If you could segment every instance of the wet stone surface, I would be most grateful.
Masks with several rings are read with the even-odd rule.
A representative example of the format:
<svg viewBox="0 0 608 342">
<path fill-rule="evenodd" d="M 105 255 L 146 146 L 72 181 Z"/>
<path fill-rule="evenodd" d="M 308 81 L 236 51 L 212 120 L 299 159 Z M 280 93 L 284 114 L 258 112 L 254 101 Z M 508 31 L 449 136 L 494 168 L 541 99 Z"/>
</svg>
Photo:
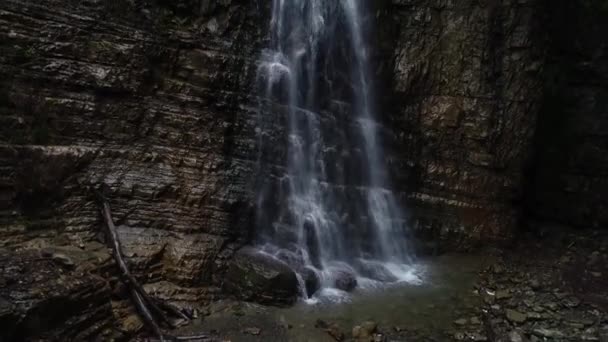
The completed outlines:
<svg viewBox="0 0 608 342">
<path fill-rule="evenodd" d="M 605 275 L 608 271 L 608 238 L 606 233 L 582 231 L 558 232 L 550 238 L 532 238 L 518 242 L 517 247 L 507 250 L 488 250 L 478 256 L 445 255 L 424 261 L 421 266 L 424 285 L 406 285 L 364 293 L 357 290 L 343 303 L 308 305 L 301 303 L 287 310 L 233 302 L 222 302 L 210 307 L 202 321 L 184 329 L 189 333 L 213 330 L 215 336 L 223 340 L 238 341 L 488 341 L 515 342 L 566 341 L 608 341 L 608 284 Z"/>
</svg>

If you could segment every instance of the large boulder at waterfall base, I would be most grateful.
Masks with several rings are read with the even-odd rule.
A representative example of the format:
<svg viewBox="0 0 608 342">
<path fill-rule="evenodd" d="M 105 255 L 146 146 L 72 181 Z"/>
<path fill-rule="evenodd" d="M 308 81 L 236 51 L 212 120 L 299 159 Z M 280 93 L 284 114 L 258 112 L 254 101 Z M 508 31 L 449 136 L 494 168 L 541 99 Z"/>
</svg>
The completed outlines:
<svg viewBox="0 0 608 342">
<path fill-rule="evenodd" d="M 304 270 L 301 274 L 304 281 L 307 294 L 309 298 L 313 296 L 320 288 L 320 280 L 318 274 L 312 269 L 307 267 Z"/>
<path fill-rule="evenodd" d="M 357 285 L 357 281 L 356 276 L 352 273 L 340 270 L 336 272 L 335 276 L 334 286 L 338 289 L 349 292 L 355 289 Z"/>
<path fill-rule="evenodd" d="M 294 304 L 297 300 L 299 293 L 299 285 L 297 277 L 295 273 L 287 264 L 268 255 L 261 253 L 250 246 L 237 251 L 230 264 L 225 278 L 224 289 L 238 298 L 238 299 L 268 305 L 286 306 Z"/>
</svg>

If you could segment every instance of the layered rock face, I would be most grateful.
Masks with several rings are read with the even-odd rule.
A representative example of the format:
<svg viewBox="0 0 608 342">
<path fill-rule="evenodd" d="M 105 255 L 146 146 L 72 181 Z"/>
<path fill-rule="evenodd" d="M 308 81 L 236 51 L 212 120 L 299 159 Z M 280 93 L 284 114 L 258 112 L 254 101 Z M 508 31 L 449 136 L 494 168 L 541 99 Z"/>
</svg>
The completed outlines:
<svg viewBox="0 0 608 342">
<path fill-rule="evenodd" d="M 426 1 L 394 0 L 385 11 L 387 26 L 379 34 L 396 37 L 382 48 L 392 55 L 384 58 L 388 72 L 392 74 L 393 90 L 385 106 L 386 119 L 396 135 L 392 160 L 395 184 L 402 187 L 408 202 L 412 222 L 410 226 L 419 238 L 438 242 L 441 248 L 467 249 L 483 241 L 499 241 L 511 238 L 520 215 L 525 163 L 529 152 L 535 127 L 535 119 L 541 96 L 542 36 L 538 35 L 537 27 L 542 21 L 540 1 Z"/>
<path fill-rule="evenodd" d="M 601 0 L 594 0 L 581 3 L 557 0 L 548 11 L 553 19 L 547 27 L 553 37 L 549 50 L 544 82 L 545 96 L 539 118 L 534 162 L 527 194 L 529 215 L 541 220 L 553 220 L 582 227 L 606 227 L 608 223 L 608 46 L 606 38 L 608 23 L 605 19 L 608 14 L 608 2 Z"/>
<path fill-rule="evenodd" d="M 0 126 L 1 204 L 0 248 L 14 251 L 45 247 L 72 246 L 86 252 L 100 234 L 102 221 L 89 188 L 105 184 L 127 258 L 155 296 L 193 305 L 201 305 L 213 298 L 220 281 L 213 276 L 221 273 L 232 250 L 248 236 L 248 208 L 251 196 L 249 183 L 255 146 L 252 124 L 254 113 L 249 105 L 250 87 L 259 51 L 261 18 L 255 1 L 168 1 L 134 5 L 127 1 L 71 1 L 67 0 L 25 1 L 6 0 L 0 4 Z M 88 309 L 99 300 L 98 294 L 92 292 L 77 304 Z M 62 282 L 70 283 L 81 277 L 79 272 L 62 271 Z M 99 284 L 88 287 L 67 287 L 65 291 L 100 291 Z M 93 262 L 92 273 L 102 274 L 102 264 Z M 23 328 L 22 333 L 36 334 L 40 330 Z M 57 322 L 39 325 L 43 331 Z M 48 282 L 61 281 L 49 276 Z M 103 276 L 116 277 L 114 271 Z M 39 285 L 32 283 L 31 292 Z"/>
<path fill-rule="evenodd" d="M 0 323 L 12 322 L 0 337 L 28 338 L 34 336 L 81 339 L 118 332 L 126 335 L 141 327 L 120 283 L 108 252 L 99 241 L 102 221 L 90 189 L 104 183 L 130 266 L 153 295 L 186 306 L 198 306 L 224 295 L 220 289 L 235 249 L 252 240 L 255 188 L 253 183 L 258 154 L 255 128 L 259 123 L 255 73 L 267 26 L 268 2 L 243 0 L 136 1 L 60 0 L 2 0 L 0 10 Z M 430 241 L 443 249 L 467 249 L 480 244 L 506 240 L 513 235 L 526 200 L 528 212 L 538 217 L 585 225 L 606 225 L 606 145 L 606 46 L 600 33 L 604 23 L 576 4 L 556 5 L 539 0 L 394 0 L 377 3 L 378 41 L 376 73 L 387 87 L 379 92 L 383 132 L 393 184 L 408 209 L 411 227 L 419 241 Z M 273 176 L 283 173 L 285 109 L 275 108 L 262 120 L 272 127 L 267 162 L 274 165 Z M 345 89 L 334 89 L 328 96 L 326 121 L 350 114 L 349 106 L 340 95 Z M 258 268 L 237 257 L 232 265 L 237 284 L 241 273 Z M 559 78 L 556 89 L 546 87 L 554 83 L 542 66 L 546 53 Z M 243 285 L 253 292 L 279 273 L 273 264 L 263 280 Z M 60 321 L 47 314 L 51 305 L 68 307 Z M 571 24 L 550 30 L 538 29 L 548 19 Z M 577 20 L 557 17 L 557 13 L 576 13 Z M 526 163 L 533 154 L 538 163 Z M 295 300 L 286 295 L 285 304 Z"/>
</svg>

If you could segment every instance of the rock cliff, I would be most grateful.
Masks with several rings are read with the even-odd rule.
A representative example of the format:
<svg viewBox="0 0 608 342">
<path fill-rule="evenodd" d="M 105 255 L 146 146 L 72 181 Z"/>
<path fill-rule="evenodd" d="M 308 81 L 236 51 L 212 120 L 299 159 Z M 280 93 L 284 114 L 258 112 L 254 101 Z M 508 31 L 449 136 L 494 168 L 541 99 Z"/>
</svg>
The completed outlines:
<svg viewBox="0 0 608 342">
<path fill-rule="evenodd" d="M 0 275 L 0 322 L 14 322 L 0 337 L 52 337 L 83 340 L 92 336 L 126 336 L 141 327 L 116 276 L 107 249 L 100 244 L 101 216 L 88 188 L 105 184 L 127 258 L 149 292 L 185 307 L 198 307 L 221 296 L 222 277 L 235 250 L 250 240 L 254 211 L 254 174 L 257 155 L 255 127 L 258 113 L 254 85 L 259 50 L 264 45 L 268 10 L 262 1 L 235 0 L 143 1 L 3 0 L 0 4 Z M 434 249 L 461 250 L 512 238 L 525 214 L 586 226 L 606 224 L 606 131 L 606 44 L 600 33 L 605 24 L 589 10 L 563 0 L 558 6 L 543 0 L 391 0 L 378 5 L 377 74 L 382 81 L 381 105 L 392 180 L 409 212 L 410 226 L 420 243 L 431 242 Z M 61 323 L 45 314 L 50 305 L 67 305 Z M 273 141 L 281 145 L 280 123 Z M 276 163 L 283 155 L 274 153 L 269 162 Z"/>
<path fill-rule="evenodd" d="M 530 151 L 540 99 L 545 36 L 540 30 L 544 17 L 541 1 L 434 1 L 394 0 L 386 11 L 390 28 L 385 29 L 384 35 L 394 37 L 387 45 L 389 57 L 385 58 L 387 73 L 392 74 L 392 90 L 387 101 L 385 113 L 395 135 L 393 160 L 396 184 L 401 185 L 411 209 L 412 221 L 411 226 L 421 239 L 439 242 L 439 248 L 466 249 L 483 242 L 507 240 L 512 237 L 521 216 L 524 169 Z"/>
<path fill-rule="evenodd" d="M 249 88 L 259 50 L 261 13 L 253 1 L 164 1 L 155 2 L 50 0 L 46 1 L 7 1 L 0 3 L 0 126 L 1 204 L 0 247 L 15 254 L 22 250 L 71 246 L 89 254 L 91 243 L 99 239 L 102 220 L 88 187 L 106 183 L 109 189 L 108 195 L 128 258 L 155 296 L 191 305 L 207 303 L 215 297 L 219 283 L 214 277 L 225 267 L 224 259 L 248 237 L 248 208 L 251 196 L 249 183 L 255 146 Z M 101 285 L 67 286 L 48 298 L 58 305 L 68 305 L 75 300 L 81 308 L 88 308 L 102 299 L 93 293 L 83 296 L 77 294 L 90 289 L 101 291 Z M 47 330 L 58 322 L 45 322 L 47 315 L 42 315 L 37 328 L 16 330 L 21 338 Z M 71 283 L 79 281 L 80 273 L 67 268 L 59 280 L 48 276 L 49 288 L 56 282 Z M 104 299 L 109 306 L 112 299 L 115 315 L 127 315 L 118 303 L 126 296 L 108 296 Z M 90 271 L 96 276 L 111 276 L 113 272 L 104 272 L 102 263 L 91 261 Z M 1 294 L 2 299 L 21 306 L 22 300 Z M 28 313 L 18 311 L 16 323 L 28 321 Z M 61 254 L 73 262 L 78 250 Z M 78 312 L 66 311 L 66 315 L 86 315 L 89 309 Z M 5 272 L 13 272 L 5 266 L 4 257 L 0 267 Z M 40 258 L 53 259 L 52 254 Z"/>
<path fill-rule="evenodd" d="M 551 220 L 580 227 L 606 227 L 608 220 L 608 146 L 608 57 L 608 42 L 605 35 L 608 30 L 608 2 L 601 0 L 579 2 L 557 1 L 547 8 L 549 17 L 553 18 L 547 26 L 552 38 L 548 47 L 548 56 L 544 76 L 544 99 L 539 115 L 538 128 L 535 141 L 535 154 L 526 194 L 529 215 L 539 220 Z"/>
</svg>

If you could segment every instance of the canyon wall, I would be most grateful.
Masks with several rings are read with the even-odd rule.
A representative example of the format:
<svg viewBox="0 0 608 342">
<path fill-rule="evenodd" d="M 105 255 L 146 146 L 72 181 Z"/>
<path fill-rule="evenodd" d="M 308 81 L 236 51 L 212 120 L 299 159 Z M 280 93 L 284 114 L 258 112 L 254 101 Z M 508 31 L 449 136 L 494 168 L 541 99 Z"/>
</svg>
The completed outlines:
<svg viewBox="0 0 608 342">
<path fill-rule="evenodd" d="M 137 6 L 128 1 L 72 1 L 66 0 L 20 1 L 7 0 L 0 3 L 0 119 L 1 210 L 0 247 L 11 252 L 3 254 L 0 299 L 0 315 L 13 321 L 16 337 L 45 331 L 66 338 L 87 339 L 87 334 L 98 334 L 110 326 L 112 313 L 123 322 L 138 321 L 134 312 L 129 312 L 128 295 L 121 291 L 107 251 L 99 245 L 103 227 L 97 204 L 90 188 L 104 185 L 102 190 L 110 203 L 127 258 L 155 296 L 192 305 L 209 302 L 219 293 L 217 278 L 235 245 L 243 244 L 248 236 L 251 171 L 256 150 L 253 129 L 255 110 L 249 104 L 263 20 L 256 2 L 247 0 L 138 2 Z M 64 307 L 65 322 L 59 332 L 49 330 L 57 325 L 49 311 L 54 306 Z M 12 282 L 23 274 L 33 275 L 31 283 Z M 41 264 L 28 250 L 34 248 L 43 252 Z M 117 327 L 127 333 L 135 329 L 132 325 Z M 50 268 L 38 270 L 37 264 Z"/>
<path fill-rule="evenodd" d="M 540 30 L 544 18 L 540 1 L 450 1 L 394 0 L 384 13 L 388 27 L 380 35 L 395 37 L 381 48 L 391 54 L 385 60 L 386 73 L 392 74 L 392 89 L 384 107 L 388 125 L 394 128 L 395 138 L 391 160 L 395 183 L 403 188 L 412 220 L 411 227 L 420 239 L 435 241 L 440 249 L 467 249 L 485 242 L 510 240 L 517 228 L 523 207 L 522 203 L 524 168 L 529 157 L 534 134 L 536 117 L 542 93 L 542 69 L 544 54 L 544 34 Z"/>
<path fill-rule="evenodd" d="M 112 207 L 127 257 L 148 291 L 186 307 L 199 306 L 221 297 L 221 276 L 234 250 L 251 240 L 254 217 L 254 178 L 257 160 L 256 133 L 258 106 L 254 84 L 258 57 L 265 40 L 269 10 L 263 1 L 236 0 L 142 1 L 55 0 L 5 0 L 0 3 L 0 281 L 0 322 L 13 322 L 3 336 L 57 336 L 80 339 L 107 334 L 129 334 L 141 327 L 116 276 L 108 251 L 101 243 L 102 223 L 91 188 L 101 188 Z M 385 86 L 378 92 L 392 182 L 406 208 L 414 235 L 426 252 L 462 250 L 512 239 L 524 217 L 557 220 L 582 226 L 606 225 L 607 162 L 606 45 L 600 33 L 604 22 L 575 5 L 537 0 L 394 0 L 378 3 L 377 74 Z M 273 132 L 271 164 L 283 159 L 281 118 L 269 117 Z M 335 101 L 327 107 L 339 115 L 348 115 L 343 102 Z M 48 320 L 57 305 L 66 308 L 61 319 Z"/>
<path fill-rule="evenodd" d="M 595 227 L 606 227 L 608 223 L 608 41 L 605 36 L 608 31 L 608 2 L 601 0 L 589 0 L 580 2 L 557 1 L 547 8 L 551 20 L 546 27 L 552 38 L 549 44 L 544 82 L 544 99 L 539 115 L 534 162 L 531 168 L 526 197 L 529 216 L 541 221 L 548 220 L 584 228 Z"/>
</svg>

